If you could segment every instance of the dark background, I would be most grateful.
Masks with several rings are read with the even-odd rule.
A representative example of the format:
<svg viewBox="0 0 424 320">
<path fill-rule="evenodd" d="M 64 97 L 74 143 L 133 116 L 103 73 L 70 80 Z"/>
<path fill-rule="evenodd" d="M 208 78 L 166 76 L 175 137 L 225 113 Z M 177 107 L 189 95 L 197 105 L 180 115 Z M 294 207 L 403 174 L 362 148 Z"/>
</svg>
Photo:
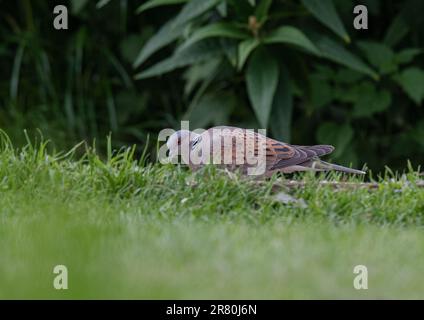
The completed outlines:
<svg viewBox="0 0 424 320">
<path fill-rule="evenodd" d="M 147 1 L 114 0 L 108 1 L 62 1 L 0 0 L 0 128 L 6 131 L 17 146 L 25 143 L 24 128 L 31 138 L 41 134 L 52 141 L 51 146 L 59 149 L 68 148 L 82 140 L 103 145 L 110 131 L 115 147 L 136 143 L 141 152 L 148 140 L 152 152 L 156 146 L 156 134 L 165 127 L 179 128 L 179 120 L 189 119 L 193 128 L 224 124 L 255 128 L 268 127 L 270 136 L 296 144 L 326 143 L 336 145 L 333 161 L 360 167 L 365 163 L 376 172 L 387 166 L 395 170 L 404 170 L 409 159 L 415 168 L 424 161 L 424 113 L 422 102 L 424 95 L 423 47 L 424 35 L 424 2 L 419 0 L 391 1 L 376 0 L 360 1 L 341 0 L 325 1 L 258 1 L 229 0 L 225 1 L 193 0 L 147 9 L 137 15 L 136 10 Z M 353 25 L 353 6 L 364 3 L 369 11 L 369 30 L 354 30 Z M 295 28 L 318 50 L 319 55 L 310 52 L 298 32 L 289 40 L 279 35 L 278 41 L 270 43 L 265 40 L 284 26 Z M 69 8 L 69 30 L 53 29 L 53 7 L 63 3 Z M 239 63 L 243 42 L 257 41 L 257 45 L 248 55 L 244 64 Z M 163 29 L 172 18 L 174 24 L 168 31 Z"/>
</svg>

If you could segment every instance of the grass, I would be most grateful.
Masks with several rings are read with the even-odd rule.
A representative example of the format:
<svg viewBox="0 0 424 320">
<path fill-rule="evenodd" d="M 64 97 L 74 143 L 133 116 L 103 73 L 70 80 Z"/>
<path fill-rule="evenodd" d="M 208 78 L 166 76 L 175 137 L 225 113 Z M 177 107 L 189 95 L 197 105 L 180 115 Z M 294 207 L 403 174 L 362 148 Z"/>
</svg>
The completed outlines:
<svg viewBox="0 0 424 320">
<path fill-rule="evenodd" d="M 301 175 L 308 185 L 304 188 L 289 191 L 294 197 L 304 199 L 307 206 L 277 202 L 272 186 L 276 178 L 261 185 L 208 168 L 194 174 L 180 167 L 156 165 L 135 160 L 132 148 L 113 152 L 110 147 L 104 160 L 90 147 L 82 155 L 77 157 L 74 150 L 66 154 L 48 153 L 46 143 L 31 144 L 17 151 L 4 135 L 0 141 L 0 299 L 21 298 L 130 298 L 190 299 L 207 298 L 365 298 L 422 298 L 424 291 L 423 273 L 424 257 L 424 189 L 417 187 L 419 175 L 411 170 L 402 176 L 388 174 L 380 179 L 379 189 L 335 190 L 331 187 L 318 185 L 324 176 Z M 368 290 L 354 290 L 353 285 L 353 267 L 360 264 L 368 266 Z M 67 265 L 69 290 L 54 290 L 54 265 Z M 340 176 L 332 175 L 326 179 L 338 181 Z"/>
</svg>

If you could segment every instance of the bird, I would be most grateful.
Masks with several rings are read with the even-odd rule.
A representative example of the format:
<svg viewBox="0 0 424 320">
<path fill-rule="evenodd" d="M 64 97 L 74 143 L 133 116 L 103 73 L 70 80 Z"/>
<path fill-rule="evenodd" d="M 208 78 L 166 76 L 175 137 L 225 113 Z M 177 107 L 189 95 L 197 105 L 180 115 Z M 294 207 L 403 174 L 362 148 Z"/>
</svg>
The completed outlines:
<svg viewBox="0 0 424 320">
<path fill-rule="evenodd" d="M 179 130 L 170 135 L 166 143 L 167 149 L 169 150 L 168 159 L 175 160 L 180 156 L 182 162 L 188 165 L 192 170 L 196 170 L 208 164 L 213 164 L 233 172 L 238 171 L 245 175 L 252 175 L 269 177 L 278 172 L 283 174 L 304 171 L 337 171 L 345 173 L 364 175 L 366 172 L 323 161 L 320 157 L 330 154 L 335 148 L 331 145 L 317 145 L 307 146 L 290 144 L 270 138 L 263 134 L 249 129 L 227 126 L 216 126 L 199 133 L 187 130 Z"/>
</svg>

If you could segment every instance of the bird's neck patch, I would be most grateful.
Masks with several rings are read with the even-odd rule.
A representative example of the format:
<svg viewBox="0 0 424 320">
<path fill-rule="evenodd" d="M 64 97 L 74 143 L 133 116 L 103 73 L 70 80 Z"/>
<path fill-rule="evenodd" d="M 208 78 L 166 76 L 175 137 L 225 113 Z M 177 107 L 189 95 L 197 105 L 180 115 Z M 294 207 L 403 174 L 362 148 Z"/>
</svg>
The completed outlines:
<svg viewBox="0 0 424 320">
<path fill-rule="evenodd" d="M 197 137 L 191 141 L 191 146 L 190 148 L 192 152 L 195 148 L 197 144 L 198 145 L 201 140 L 202 140 L 201 136 L 199 136 Z"/>
</svg>

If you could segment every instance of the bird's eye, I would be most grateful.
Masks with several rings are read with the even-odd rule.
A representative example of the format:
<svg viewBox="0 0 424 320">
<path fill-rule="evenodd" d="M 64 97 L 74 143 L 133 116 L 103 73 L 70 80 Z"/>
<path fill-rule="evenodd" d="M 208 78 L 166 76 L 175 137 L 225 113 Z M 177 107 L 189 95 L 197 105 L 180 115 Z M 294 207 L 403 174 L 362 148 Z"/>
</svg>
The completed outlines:
<svg viewBox="0 0 424 320">
<path fill-rule="evenodd" d="M 178 139 L 177 142 L 178 145 L 182 144 L 181 143 L 181 139 Z"/>
</svg>

